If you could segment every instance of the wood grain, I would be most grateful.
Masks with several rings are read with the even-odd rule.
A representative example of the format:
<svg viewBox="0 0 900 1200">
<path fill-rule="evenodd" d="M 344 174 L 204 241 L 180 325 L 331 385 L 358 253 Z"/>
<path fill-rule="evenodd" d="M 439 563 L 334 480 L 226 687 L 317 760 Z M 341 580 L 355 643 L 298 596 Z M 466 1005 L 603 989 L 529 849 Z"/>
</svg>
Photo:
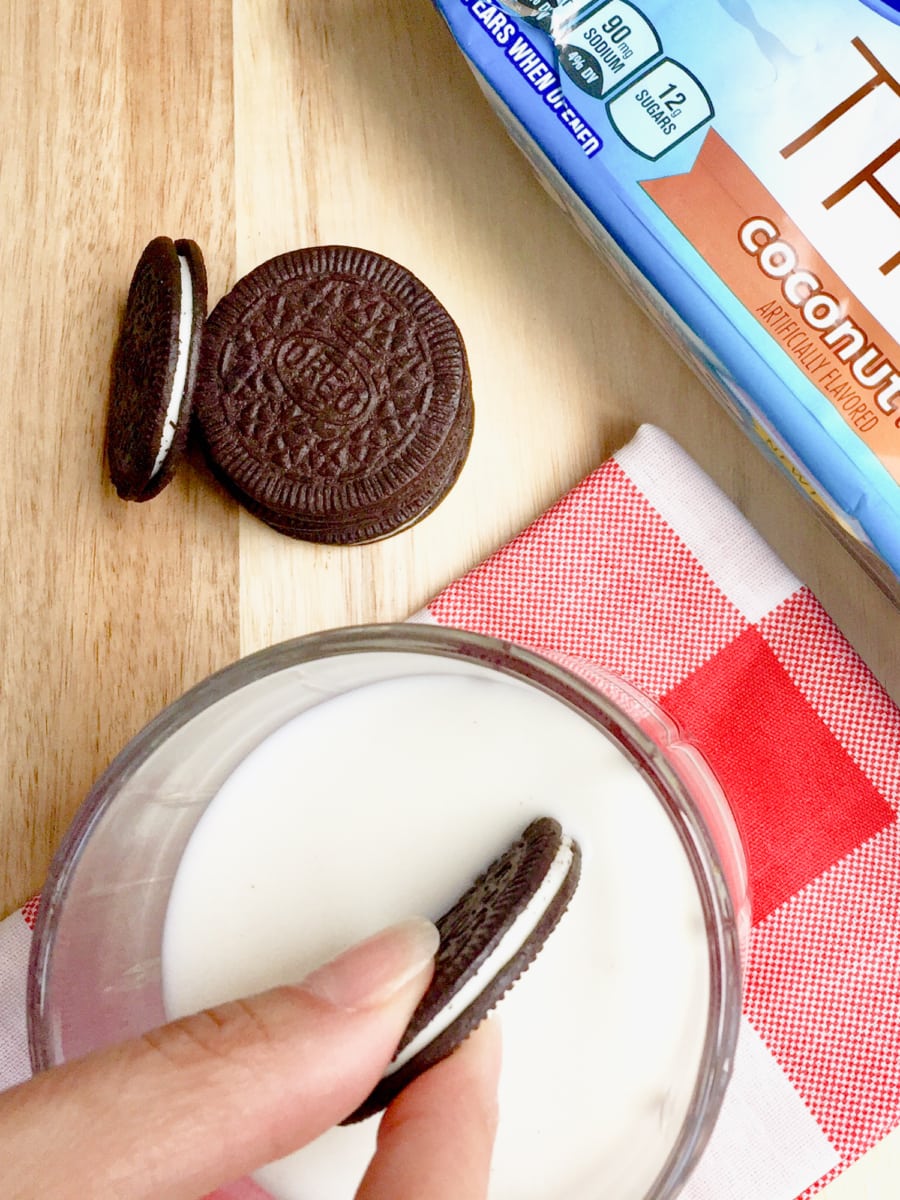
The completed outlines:
<svg viewBox="0 0 900 1200">
<path fill-rule="evenodd" d="M 39 886 L 59 837 L 93 780 L 133 733 L 165 702 L 238 652 L 237 517 L 187 474 L 152 505 L 126 505 L 117 500 L 105 474 L 103 447 L 110 358 L 131 271 L 143 244 L 158 232 L 190 233 L 206 246 L 215 282 L 233 269 L 234 211 L 230 6 L 220 0 L 204 5 L 130 4 L 16 3 L 2 6 L 0 124 L 4 130 L 0 208 L 3 220 L 0 350 L 4 381 L 2 558 L 4 609 L 0 632 L 4 790 L 0 813 L 0 877 L 4 912 Z"/>
<path fill-rule="evenodd" d="M 332 625 L 403 618 L 529 521 L 649 420 L 677 436 L 814 591 L 896 698 L 900 696 L 896 611 L 775 469 L 760 457 L 563 217 L 501 128 L 428 0 L 205 0 L 7 1 L 0 13 L 0 121 L 4 130 L 0 198 L 5 235 L 0 250 L 0 361 L 6 383 L 0 532 L 3 798 L 0 802 L 0 913 L 38 888 L 62 831 L 93 779 L 151 714 L 212 669 L 271 642 Z M 426 522 L 389 541 L 356 549 L 326 549 L 290 542 L 238 511 L 196 458 L 158 500 L 142 506 L 118 502 L 102 467 L 108 365 L 131 270 L 144 243 L 157 233 L 195 237 L 206 251 L 212 305 L 242 273 L 274 254 L 303 244 L 341 242 L 377 249 L 410 267 L 435 291 L 460 323 L 469 349 L 478 417 L 470 461 L 451 495 Z M 891 1196 L 900 1161 L 900 1139 L 895 1135 L 821 1195 L 849 1200 Z"/>
</svg>

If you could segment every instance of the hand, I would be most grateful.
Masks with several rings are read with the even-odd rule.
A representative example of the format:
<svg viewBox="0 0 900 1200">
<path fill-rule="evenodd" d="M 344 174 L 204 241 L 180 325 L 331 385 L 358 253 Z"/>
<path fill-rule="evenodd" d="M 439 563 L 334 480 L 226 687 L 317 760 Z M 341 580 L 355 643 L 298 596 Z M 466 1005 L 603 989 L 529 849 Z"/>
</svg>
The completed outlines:
<svg viewBox="0 0 900 1200">
<path fill-rule="evenodd" d="M 431 976 L 438 935 L 432 924 L 417 919 L 395 926 L 347 951 L 294 987 L 283 987 L 174 1022 L 140 1038 L 46 1072 L 0 1096 L 0 1159 L 3 1163 L 3 1200 L 47 1200 L 72 1196 L 82 1200 L 192 1200 L 304 1145 L 352 1112 L 380 1078 Z M 355 1200 L 485 1200 L 495 1128 L 499 1041 L 492 1022 L 487 1022 L 447 1059 L 408 1086 L 381 1118 L 377 1150 Z"/>
</svg>

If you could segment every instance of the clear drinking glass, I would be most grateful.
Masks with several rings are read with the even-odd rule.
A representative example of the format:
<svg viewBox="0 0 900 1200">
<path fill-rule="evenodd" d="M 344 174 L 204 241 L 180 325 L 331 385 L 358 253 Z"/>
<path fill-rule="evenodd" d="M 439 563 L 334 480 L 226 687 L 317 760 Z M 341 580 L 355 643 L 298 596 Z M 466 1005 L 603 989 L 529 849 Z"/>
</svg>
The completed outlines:
<svg viewBox="0 0 900 1200">
<path fill-rule="evenodd" d="M 552 661 L 507 642 L 421 623 L 338 629 L 281 644 L 243 659 L 196 686 L 149 723 L 116 758 L 85 799 L 54 860 L 42 897 L 29 968 L 28 1007 L 30 1054 L 37 1071 L 155 1027 L 165 1020 L 161 974 L 163 928 L 175 873 L 196 824 L 223 783 L 249 752 L 288 720 L 324 700 L 379 680 L 423 673 L 480 674 L 534 688 L 576 711 L 616 744 L 649 783 L 675 827 L 699 891 L 707 934 L 711 998 L 700 1067 L 686 1121 L 647 1198 L 662 1200 L 676 1195 L 709 1138 L 731 1071 L 741 1005 L 741 956 L 750 918 L 745 859 L 728 804 L 706 762 L 655 704 L 624 682 L 577 660 Z"/>
</svg>

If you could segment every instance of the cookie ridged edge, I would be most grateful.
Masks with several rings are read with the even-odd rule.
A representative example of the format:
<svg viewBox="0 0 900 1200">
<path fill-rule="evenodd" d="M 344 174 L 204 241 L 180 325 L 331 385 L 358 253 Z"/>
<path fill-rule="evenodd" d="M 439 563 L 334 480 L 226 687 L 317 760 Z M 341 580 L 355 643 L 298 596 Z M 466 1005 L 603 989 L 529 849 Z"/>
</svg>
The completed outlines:
<svg viewBox="0 0 900 1200">
<path fill-rule="evenodd" d="M 562 919 L 578 886 L 581 869 L 581 850 L 575 839 L 568 839 L 573 855 L 565 878 L 548 902 L 546 909 L 519 949 L 497 971 L 486 986 L 457 1017 L 404 1065 L 384 1075 L 366 1099 L 342 1124 L 355 1124 L 381 1111 L 417 1077 L 444 1059 L 480 1025 L 537 958 L 547 939 Z M 419 1030 L 428 1024 L 486 962 L 538 890 L 564 840 L 559 824 L 550 818 L 538 818 L 522 836 L 526 836 L 534 825 L 554 825 L 558 833 L 559 839 L 536 886 L 509 912 L 507 920 L 493 931 L 482 951 L 439 997 L 442 1003 L 436 1005 L 430 988 L 416 1009 L 398 1049 L 398 1054 Z M 437 923 L 439 930 L 443 922 L 465 902 L 468 895 L 476 891 L 485 876 L 508 852 L 500 855 Z"/>
</svg>

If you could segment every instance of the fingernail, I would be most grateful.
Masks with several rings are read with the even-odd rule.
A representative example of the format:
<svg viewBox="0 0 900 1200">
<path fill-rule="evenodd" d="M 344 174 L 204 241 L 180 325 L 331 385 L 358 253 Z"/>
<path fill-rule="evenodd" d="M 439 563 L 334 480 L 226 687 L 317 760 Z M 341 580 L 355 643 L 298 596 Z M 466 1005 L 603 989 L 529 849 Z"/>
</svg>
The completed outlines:
<svg viewBox="0 0 900 1200">
<path fill-rule="evenodd" d="M 423 918 L 413 918 L 390 927 L 355 945 L 309 975 L 299 986 L 335 1007 L 350 1010 L 373 1008 L 385 1003 L 432 962 L 439 943 L 439 934 L 434 924 Z"/>
</svg>

